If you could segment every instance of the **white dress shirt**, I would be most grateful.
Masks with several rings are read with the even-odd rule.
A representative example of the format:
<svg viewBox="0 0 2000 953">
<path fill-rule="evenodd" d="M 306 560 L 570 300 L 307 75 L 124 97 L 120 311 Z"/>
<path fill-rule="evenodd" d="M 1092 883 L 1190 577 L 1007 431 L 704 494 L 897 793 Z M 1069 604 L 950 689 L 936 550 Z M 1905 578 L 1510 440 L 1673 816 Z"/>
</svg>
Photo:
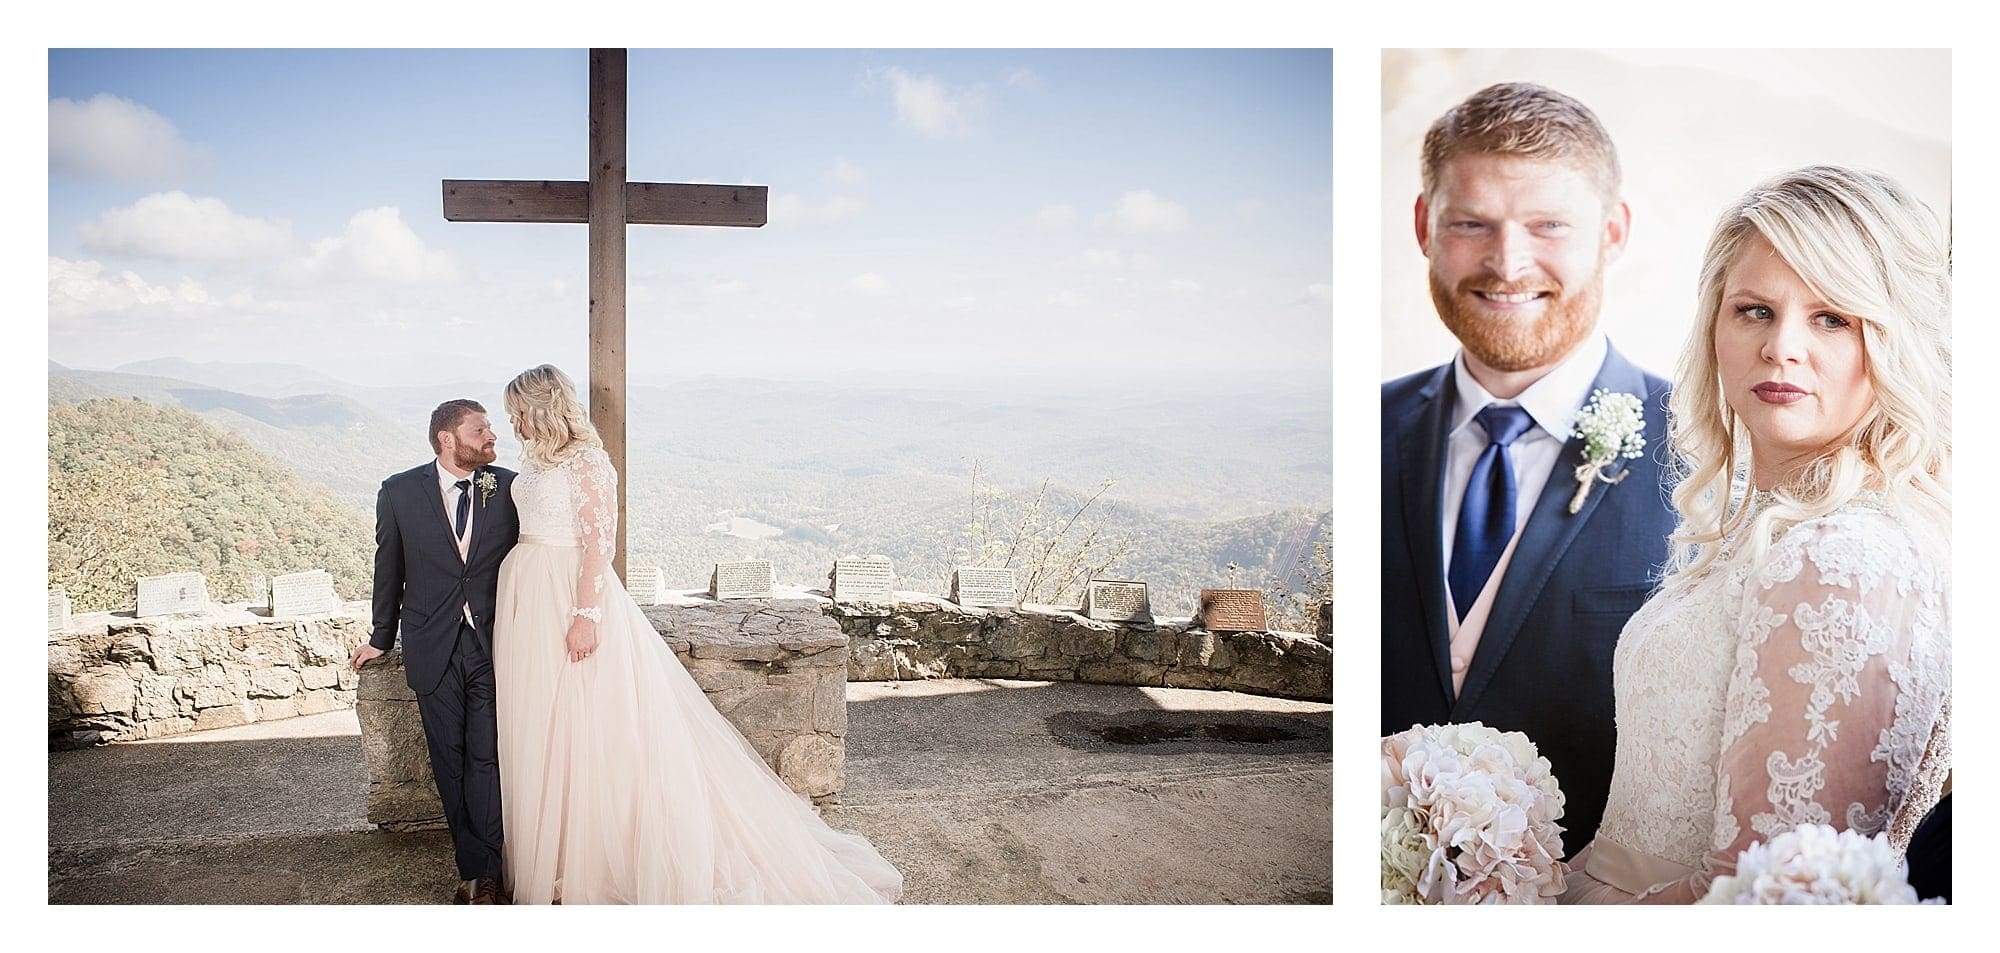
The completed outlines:
<svg viewBox="0 0 2000 953">
<path fill-rule="evenodd" d="M 1459 688 L 1476 650 L 1488 613 L 1522 531 L 1558 462 L 1576 415 L 1589 397 L 1592 384 L 1608 352 L 1608 340 L 1601 332 L 1593 334 L 1559 365 L 1512 400 L 1497 400 L 1471 376 L 1461 350 L 1453 365 L 1456 394 L 1447 441 L 1441 520 L 1448 628 L 1450 635 L 1454 689 Z M 1514 533 L 1463 621 L 1457 618 L 1448 578 L 1458 517 L 1472 469 L 1491 440 L 1475 416 L 1488 405 L 1517 406 L 1528 412 L 1534 424 L 1507 448 L 1517 487 Z"/>
<path fill-rule="evenodd" d="M 448 531 L 456 532 L 454 520 L 461 490 L 456 485 L 460 479 L 471 480 L 477 472 L 464 477 L 457 477 L 440 461 L 437 467 L 441 497 L 443 502 Z M 467 561 L 469 543 L 472 537 L 472 526 L 479 508 L 475 499 L 468 508 L 463 537 L 453 536 L 462 562 Z M 473 625 L 468 603 L 462 607 L 463 618 L 468 625 Z M 469 494 L 477 490 L 469 483 L 465 492 Z"/>
</svg>

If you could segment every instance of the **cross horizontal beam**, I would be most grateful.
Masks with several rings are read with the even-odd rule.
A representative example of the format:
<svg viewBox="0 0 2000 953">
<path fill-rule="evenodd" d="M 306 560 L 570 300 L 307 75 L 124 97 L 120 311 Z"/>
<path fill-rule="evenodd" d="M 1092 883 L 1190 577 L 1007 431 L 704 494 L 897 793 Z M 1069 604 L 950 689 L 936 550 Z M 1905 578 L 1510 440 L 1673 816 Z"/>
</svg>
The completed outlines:
<svg viewBox="0 0 2000 953">
<path fill-rule="evenodd" d="M 489 180 L 447 180 L 443 180 L 443 217 L 453 222 L 508 222 L 587 223 L 589 219 L 589 181 Z M 625 184 L 626 223 L 636 225 L 674 225 L 760 227 L 767 223 L 768 186 L 629 182 Z"/>
</svg>

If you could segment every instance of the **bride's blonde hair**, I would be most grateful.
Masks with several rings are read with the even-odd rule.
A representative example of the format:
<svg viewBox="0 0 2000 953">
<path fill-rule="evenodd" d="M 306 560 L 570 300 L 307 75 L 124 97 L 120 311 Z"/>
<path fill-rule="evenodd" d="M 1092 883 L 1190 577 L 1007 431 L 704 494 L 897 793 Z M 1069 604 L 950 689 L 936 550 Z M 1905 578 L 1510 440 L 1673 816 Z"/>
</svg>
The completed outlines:
<svg viewBox="0 0 2000 953">
<path fill-rule="evenodd" d="M 1899 184 L 1877 173 L 1814 165 L 1760 183 L 1722 213 L 1707 249 L 1700 277 L 1697 320 L 1680 357 L 1671 401 L 1670 432 L 1680 478 L 1672 497 L 1681 520 L 1672 538 L 1669 577 L 1698 573 L 1715 563 L 1726 536 L 1744 540 L 1734 555 L 1759 559 L 1777 534 L 1793 524 L 1828 514 L 1866 489 L 1880 490 L 1893 512 L 1949 526 L 1952 384 L 1949 245 L 1933 212 Z M 1748 434 L 1723 397 L 1714 340 L 1726 276 L 1747 243 L 1761 235 L 1822 301 L 1860 324 L 1865 369 L 1875 401 L 1849 435 L 1774 491 L 1772 504 L 1752 510 Z"/>
<path fill-rule="evenodd" d="M 602 448 L 602 443 L 570 378 L 552 364 L 542 364 L 521 373 L 506 386 L 504 399 L 507 410 L 516 418 L 517 428 L 524 445 L 523 458 L 545 467 L 555 466 L 584 448 Z"/>
</svg>

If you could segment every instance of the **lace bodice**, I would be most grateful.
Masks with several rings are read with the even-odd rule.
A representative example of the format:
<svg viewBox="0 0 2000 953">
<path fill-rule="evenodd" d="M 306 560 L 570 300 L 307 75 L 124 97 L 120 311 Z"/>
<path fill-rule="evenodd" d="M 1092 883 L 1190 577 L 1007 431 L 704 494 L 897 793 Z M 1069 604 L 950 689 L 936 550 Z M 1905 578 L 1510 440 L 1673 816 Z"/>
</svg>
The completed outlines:
<svg viewBox="0 0 2000 953">
<path fill-rule="evenodd" d="M 1635 613 L 1621 635 L 1613 660 L 1617 745 L 1609 798 L 1598 838 L 1696 870 L 1687 880 L 1654 888 L 1652 900 L 1690 902 L 1700 898 L 1713 878 L 1732 872 L 1739 852 L 1804 822 L 1830 824 L 1871 835 L 1888 830 L 1899 853 L 1921 815 L 1936 801 L 1949 766 L 1950 639 L 1948 543 L 1916 534 L 1868 498 L 1787 529 L 1755 566 L 1743 561 L 1667 587 Z"/>
<path fill-rule="evenodd" d="M 603 577 L 615 554 L 617 530 L 617 474 L 604 450 L 587 447 L 553 467 L 543 467 L 529 460 L 511 485 L 521 536 L 579 540 L 584 548 L 574 614 L 600 621 Z"/>
</svg>

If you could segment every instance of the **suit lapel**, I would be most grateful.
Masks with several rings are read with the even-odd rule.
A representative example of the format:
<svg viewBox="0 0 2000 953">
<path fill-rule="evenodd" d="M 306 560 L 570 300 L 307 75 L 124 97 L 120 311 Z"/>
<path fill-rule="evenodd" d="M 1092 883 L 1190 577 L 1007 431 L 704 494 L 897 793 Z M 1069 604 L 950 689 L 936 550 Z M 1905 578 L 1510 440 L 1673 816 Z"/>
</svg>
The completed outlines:
<svg viewBox="0 0 2000 953">
<path fill-rule="evenodd" d="M 423 487 L 426 501 L 426 509 L 435 517 L 429 522 L 440 529 L 439 533 L 443 543 L 453 555 L 457 555 L 456 541 L 453 534 L 450 516 L 446 511 L 439 485 L 441 477 L 438 464 L 434 460 L 423 468 L 429 477 L 429 482 Z"/>
<path fill-rule="evenodd" d="M 1576 489 L 1575 468 L 1583 463 L 1584 441 L 1573 437 L 1568 440 L 1536 503 L 1500 584 L 1454 710 L 1454 721 L 1476 704 L 1564 554 L 1614 487 L 1600 483 L 1593 487 L 1578 513 L 1568 513 L 1568 504 Z M 1614 350 L 1609 349 L 1591 388 L 1634 394 L 1645 400 L 1648 390 L 1643 373 Z M 1605 476 L 1615 479 L 1628 462 L 1621 458 L 1606 470 Z"/>
<path fill-rule="evenodd" d="M 1453 697 L 1442 544 L 1440 526 L 1443 463 L 1453 394 L 1449 384 L 1452 365 L 1446 363 L 1419 393 L 1419 407 L 1399 425 L 1399 459 L 1404 535 L 1415 563 L 1414 568 L 1426 640 L 1431 648 L 1435 672 L 1446 699 Z"/>
</svg>

